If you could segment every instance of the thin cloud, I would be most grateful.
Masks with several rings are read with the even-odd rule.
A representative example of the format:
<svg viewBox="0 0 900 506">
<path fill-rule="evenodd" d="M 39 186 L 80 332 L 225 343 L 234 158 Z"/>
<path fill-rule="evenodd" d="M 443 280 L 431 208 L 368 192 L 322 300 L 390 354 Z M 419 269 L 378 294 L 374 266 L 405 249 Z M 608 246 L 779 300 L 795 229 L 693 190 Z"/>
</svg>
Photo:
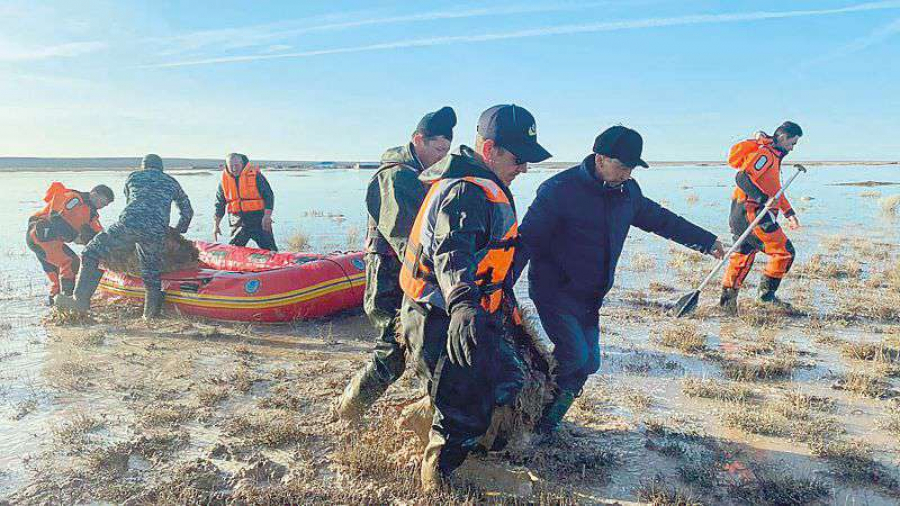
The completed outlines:
<svg viewBox="0 0 900 506">
<path fill-rule="evenodd" d="M 74 42 L 34 48 L 26 48 L 14 45 L 4 41 L 0 41 L 0 62 L 18 62 L 49 59 L 56 58 L 74 57 L 98 51 L 107 47 L 107 43 L 98 41 L 84 42 Z"/>
<path fill-rule="evenodd" d="M 440 37 L 405 40 L 376 44 L 289 53 L 232 56 L 144 65 L 143 68 L 164 68 L 297 58 L 420 47 L 549 36 L 682 26 L 693 25 L 747 22 L 806 17 L 826 16 L 900 8 L 900 1 L 867 2 L 866 3 L 831 9 L 797 10 L 776 12 L 772 11 L 726 14 L 691 15 L 683 16 L 585 24 L 565 25 L 488 34 Z"/>
<path fill-rule="evenodd" d="M 872 46 L 879 44 L 900 33 L 900 18 L 899 18 L 886 25 L 880 26 L 865 36 L 861 37 L 838 49 L 820 57 L 812 59 L 803 63 L 804 68 L 824 63 L 856 53 L 863 51 Z"/>
<path fill-rule="evenodd" d="M 176 36 L 162 40 L 166 42 L 174 42 L 182 50 L 197 50 L 214 44 L 217 48 L 234 49 L 251 47 L 310 33 L 344 30 L 372 26 L 482 17 L 571 11 L 587 9 L 611 4 L 607 1 L 575 4 L 564 4 L 537 6 L 496 7 L 449 11 L 440 11 L 346 21 L 327 22 L 315 25 L 290 27 L 291 25 L 308 23 L 310 20 L 298 20 L 244 27 L 200 31 Z"/>
</svg>

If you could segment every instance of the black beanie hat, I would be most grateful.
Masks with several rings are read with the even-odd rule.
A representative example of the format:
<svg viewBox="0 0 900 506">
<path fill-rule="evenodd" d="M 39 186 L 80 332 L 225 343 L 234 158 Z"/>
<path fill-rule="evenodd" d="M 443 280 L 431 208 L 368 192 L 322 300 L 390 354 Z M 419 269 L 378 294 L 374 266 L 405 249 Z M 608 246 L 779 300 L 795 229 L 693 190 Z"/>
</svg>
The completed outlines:
<svg viewBox="0 0 900 506">
<path fill-rule="evenodd" d="M 419 122 L 414 133 L 420 133 L 427 137 L 443 136 L 450 140 L 453 138 L 453 129 L 456 125 L 457 119 L 455 112 L 451 107 L 446 106 L 436 111 L 426 114 Z"/>
</svg>

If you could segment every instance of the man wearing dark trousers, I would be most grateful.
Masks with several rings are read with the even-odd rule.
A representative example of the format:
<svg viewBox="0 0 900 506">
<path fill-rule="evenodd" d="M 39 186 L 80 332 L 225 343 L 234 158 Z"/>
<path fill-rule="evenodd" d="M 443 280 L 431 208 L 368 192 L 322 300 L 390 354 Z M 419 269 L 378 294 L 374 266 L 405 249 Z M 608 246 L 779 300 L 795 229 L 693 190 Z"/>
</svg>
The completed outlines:
<svg viewBox="0 0 900 506">
<path fill-rule="evenodd" d="M 636 166 L 649 167 L 641 158 L 643 141 L 637 132 L 622 126 L 614 126 L 601 133 L 595 140 L 593 151 L 581 164 L 565 170 L 542 183 L 520 227 L 523 256 L 530 259 L 529 274 L 529 293 L 536 307 L 544 329 L 555 346 L 553 353 L 557 363 L 554 373 L 556 388 L 554 399 L 546 406 L 535 430 L 546 437 L 554 432 L 588 379 L 600 367 L 599 330 L 599 310 L 607 293 L 613 284 L 616 266 L 631 225 L 702 252 L 721 258 L 724 250 L 715 235 L 676 215 L 645 196 L 631 174 Z"/>
<path fill-rule="evenodd" d="M 262 249 L 277 251 L 272 226 L 272 214 L 274 206 L 274 194 L 269 183 L 258 167 L 250 164 L 247 156 L 239 153 L 230 153 L 226 158 L 226 166 L 223 170 L 216 196 L 214 224 L 214 240 L 218 240 L 221 220 L 227 211 L 231 230 L 231 245 L 246 246 L 251 239 Z"/>
<path fill-rule="evenodd" d="M 421 477 L 423 491 L 439 489 L 476 446 L 488 428 L 495 408 L 507 408 L 513 401 L 525 378 L 514 377 L 520 370 L 506 367 L 515 352 L 510 352 L 503 335 L 502 313 L 516 303 L 505 289 L 511 283 L 518 234 L 515 204 L 508 185 L 532 163 L 543 161 L 551 155 L 537 143 L 535 120 L 528 111 L 513 104 L 491 107 L 480 116 L 474 149 L 463 145 L 458 152 L 444 158 L 420 177 L 431 184 L 411 231 L 401 264 L 400 283 L 404 296 L 401 318 L 403 335 L 420 376 L 427 382 L 434 411 L 429 438 L 422 460 Z"/>
<path fill-rule="evenodd" d="M 378 334 L 376 348 L 370 360 L 351 378 L 337 404 L 337 414 L 344 419 L 356 422 L 405 370 L 405 348 L 396 340 L 396 323 L 402 299 L 399 278 L 401 262 L 413 223 L 427 191 L 427 184 L 419 179 L 420 174 L 446 156 L 450 148 L 457 119 L 452 107 L 445 107 L 427 114 L 420 120 L 408 144 L 388 149 L 382 157 L 381 165 L 372 177 L 367 190 L 366 201 L 368 225 L 365 249 L 366 273 L 367 280 L 363 307 Z"/>
</svg>

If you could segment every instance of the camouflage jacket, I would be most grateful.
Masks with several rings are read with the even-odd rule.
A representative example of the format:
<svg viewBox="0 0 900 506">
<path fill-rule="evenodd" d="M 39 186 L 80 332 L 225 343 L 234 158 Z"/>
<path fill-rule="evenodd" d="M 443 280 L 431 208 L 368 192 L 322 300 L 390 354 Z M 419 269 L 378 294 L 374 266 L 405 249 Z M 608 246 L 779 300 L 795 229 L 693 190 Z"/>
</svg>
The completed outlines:
<svg viewBox="0 0 900 506">
<path fill-rule="evenodd" d="M 365 252 L 393 256 L 402 257 L 415 219 L 429 187 L 417 178 L 423 170 L 422 164 L 415 155 L 412 143 L 387 150 L 381 160 L 381 165 L 372 178 L 367 189 L 366 204 L 368 215 L 368 223 Z"/>
<path fill-rule="evenodd" d="M 127 178 L 124 189 L 127 203 L 119 218 L 120 222 L 127 227 L 140 229 L 163 230 L 169 225 L 171 205 L 174 201 L 179 210 L 180 218 L 176 228 L 181 233 L 186 232 L 193 216 L 193 210 L 189 199 L 179 183 L 172 177 L 157 169 L 146 169 L 133 172 Z"/>
</svg>

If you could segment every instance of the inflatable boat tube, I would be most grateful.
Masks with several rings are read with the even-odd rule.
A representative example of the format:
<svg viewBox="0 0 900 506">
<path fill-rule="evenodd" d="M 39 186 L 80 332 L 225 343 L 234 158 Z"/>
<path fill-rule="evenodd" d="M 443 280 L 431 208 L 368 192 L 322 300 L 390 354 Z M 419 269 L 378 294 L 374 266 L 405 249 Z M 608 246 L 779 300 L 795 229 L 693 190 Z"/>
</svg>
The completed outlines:
<svg viewBox="0 0 900 506">
<path fill-rule="evenodd" d="M 197 246 L 200 251 L 200 266 L 196 269 L 174 272 L 162 276 L 162 286 L 165 293 L 165 302 L 170 303 L 181 314 L 231 321 L 275 323 L 322 317 L 344 310 L 361 306 L 365 284 L 365 266 L 362 252 L 328 254 L 288 253 L 276 253 L 265 250 L 202 242 L 197 241 Z M 144 288 L 140 277 L 106 270 L 100 285 L 100 295 L 110 299 L 144 299 Z"/>
</svg>

